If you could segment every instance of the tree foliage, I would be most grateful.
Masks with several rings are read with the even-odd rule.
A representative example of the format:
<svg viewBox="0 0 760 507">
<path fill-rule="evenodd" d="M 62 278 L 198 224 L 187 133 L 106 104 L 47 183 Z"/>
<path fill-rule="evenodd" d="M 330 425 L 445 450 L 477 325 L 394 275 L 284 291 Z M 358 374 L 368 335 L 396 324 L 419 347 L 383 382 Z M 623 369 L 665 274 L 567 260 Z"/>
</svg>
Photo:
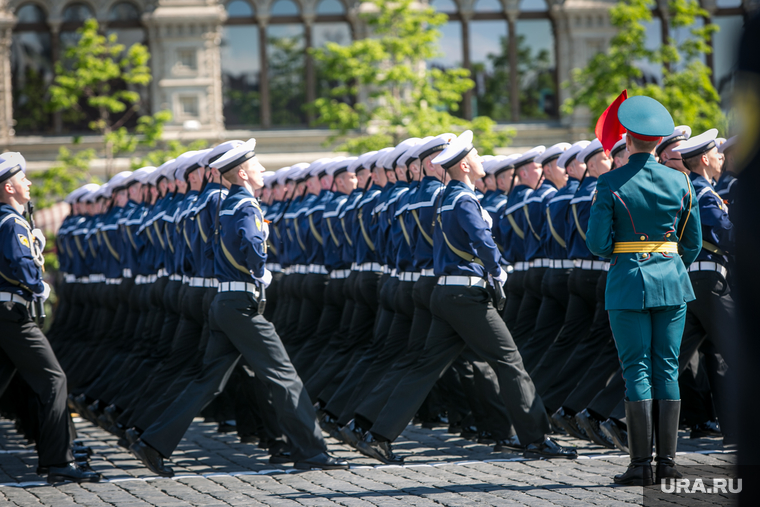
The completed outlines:
<svg viewBox="0 0 760 507">
<path fill-rule="evenodd" d="M 470 122 L 454 116 L 465 93 L 474 86 L 467 70 L 460 68 L 445 70 L 427 67 L 426 62 L 439 55 L 438 42 L 442 34 L 438 28 L 447 21 L 446 14 L 437 13 L 432 7 L 408 0 L 389 1 L 371 0 L 363 4 L 365 11 L 362 16 L 372 35 L 345 46 L 330 42 L 323 48 L 310 50 L 319 67 L 320 75 L 334 84 L 329 96 L 316 99 L 312 105 L 319 123 L 337 131 L 330 141 L 342 139 L 341 148 L 354 154 L 394 145 L 409 136 L 420 137 L 455 130 L 473 129 L 481 153 L 491 153 L 494 147 L 507 145 L 510 132 L 494 130 L 495 122 L 486 117 L 480 117 Z M 349 136 L 359 130 L 360 136 Z"/>
<path fill-rule="evenodd" d="M 146 46 L 136 43 L 127 48 L 118 42 L 116 34 L 104 35 L 100 33 L 97 21 L 89 18 L 77 32 L 79 38 L 77 43 L 66 50 L 62 61 L 56 62 L 54 83 L 50 88 L 50 107 L 56 111 L 65 111 L 68 118 L 77 120 L 85 117 L 85 106 L 97 110 L 97 118 L 87 123 L 90 129 L 103 135 L 106 164 L 106 175 L 111 176 L 114 156 L 134 151 L 140 142 L 124 124 L 139 113 L 142 104 L 139 89 L 150 83 L 152 78 L 148 63 L 150 55 Z M 149 130 L 146 122 L 155 126 L 160 123 L 161 127 L 172 116 L 167 112 L 161 112 L 150 120 L 138 119 L 137 133 L 143 133 L 140 128 Z"/>
<path fill-rule="evenodd" d="M 595 55 L 584 69 L 575 69 L 568 84 L 573 96 L 563 104 L 563 112 L 570 114 L 579 106 L 589 107 L 593 123 L 623 89 L 628 89 L 629 95 L 647 95 L 661 102 L 672 114 L 676 123 L 689 125 L 698 133 L 714 127 L 725 127 L 725 117 L 720 108 L 720 97 L 709 79 L 711 72 L 704 62 L 704 55 L 711 53 L 709 40 L 719 28 L 713 24 L 697 26 L 696 19 L 709 16 L 696 0 L 669 0 L 668 22 L 671 35 L 676 30 L 690 34 L 681 41 L 677 41 L 671 36 L 667 44 L 653 50 L 646 48 L 646 23 L 652 20 L 651 10 L 656 6 L 654 0 L 621 0 L 611 10 L 611 23 L 620 30 L 613 39 L 607 52 Z M 661 71 L 661 78 L 645 75 L 641 68 L 646 61 Z"/>
<path fill-rule="evenodd" d="M 91 179 L 89 172 L 89 165 L 96 155 L 94 149 L 86 149 L 73 152 L 65 147 L 60 147 L 56 164 L 41 173 L 32 175 L 33 184 L 31 188 L 31 194 L 37 208 L 44 208 L 56 203 L 61 198 Z M 75 144 L 79 143 L 81 139 L 75 138 Z"/>
</svg>

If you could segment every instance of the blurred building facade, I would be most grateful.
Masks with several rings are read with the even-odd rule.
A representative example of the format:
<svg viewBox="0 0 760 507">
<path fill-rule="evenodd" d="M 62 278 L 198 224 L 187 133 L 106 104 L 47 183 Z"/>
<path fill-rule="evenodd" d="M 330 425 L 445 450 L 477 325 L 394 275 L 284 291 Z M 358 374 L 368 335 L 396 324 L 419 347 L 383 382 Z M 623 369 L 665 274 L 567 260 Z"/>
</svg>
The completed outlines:
<svg viewBox="0 0 760 507">
<path fill-rule="evenodd" d="M 53 80 L 55 64 L 76 40 L 76 31 L 87 18 L 96 18 L 106 33 L 116 33 L 121 44 L 145 43 L 151 52 L 152 83 L 143 91 L 142 113 L 171 110 L 174 118 L 166 136 L 184 139 L 204 138 L 213 142 L 249 136 L 260 138 L 260 149 L 277 165 L 321 155 L 329 132 L 311 126 L 313 119 L 303 106 L 330 88 L 306 50 L 332 41 L 341 44 L 365 36 L 360 0 L 0 0 L 0 148 L 22 151 L 38 169 L 53 161 L 60 145 L 70 144 L 75 136 L 84 135 L 82 144 L 98 146 L 98 139 L 87 132 L 86 121 L 68 122 L 65 114 L 44 112 L 45 90 Z M 468 118 L 484 114 L 517 130 L 515 148 L 578 138 L 588 132 L 588 119 L 581 114 L 562 116 L 559 107 L 569 92 L 561 86 L 575 68 L 581 67 L 597 52 L 605 50 L 615 33 L 608 16 L 612 0 L 429 0 L 433 7 L 449 16 L 442 29 L 441 56 L 428 64 L 445 68 L 459 65 L 471 70 L 476 86 L 464 99 L 460 114 Z M 722 28 L 713 41 L 714 53 L 705 58 L 720 94 L 730 92 L 734 65 L 733 49 L 746 17 L 753 7 L 749 0 L 701 0 L 711 20 Z M 647 41 L 652 49 L 672 37 L 677 39 L 685 34 L 667 32 L 666 8 L 657 8 L 647 30 Z M 658 81 L 657 69 L 641 63 L 647 80 Z"/>
</svg>

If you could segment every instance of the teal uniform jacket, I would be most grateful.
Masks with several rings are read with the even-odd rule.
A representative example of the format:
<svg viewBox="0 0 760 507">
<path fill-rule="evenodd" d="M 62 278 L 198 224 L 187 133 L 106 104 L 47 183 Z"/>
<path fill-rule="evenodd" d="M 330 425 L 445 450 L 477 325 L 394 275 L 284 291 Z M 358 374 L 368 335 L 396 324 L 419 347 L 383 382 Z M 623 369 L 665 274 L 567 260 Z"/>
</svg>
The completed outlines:
<svg viewBox="0 0 760 507">
<path fill-rule="evenodd" d="M 586 242 L 591 253 L 610 260 L 605 303 L 607 310 L 641 310 L 658 307 L 679 306 L 695 299 L 687 269 L 700 252 L 702 243 L 698 200 L 689 178 L 682 173 L 659 164 L 651 154 L 640 153 L 630 155 L 628 164 L 603 175 L 599 178 L 589 221 Z M 645 244 L 653 242 L 677 242 L 680 256 L 674 253 L 613 253 L 617 242 L 637 242 Z"/>
</svg>

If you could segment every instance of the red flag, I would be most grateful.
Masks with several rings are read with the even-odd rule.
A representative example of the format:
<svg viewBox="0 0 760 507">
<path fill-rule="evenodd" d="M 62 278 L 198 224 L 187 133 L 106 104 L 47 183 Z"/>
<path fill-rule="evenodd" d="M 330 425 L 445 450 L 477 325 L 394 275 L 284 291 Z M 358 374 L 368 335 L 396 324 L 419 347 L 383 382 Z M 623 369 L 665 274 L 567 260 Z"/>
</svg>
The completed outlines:
<svg viewBox="0 0 760 507">
<path fill-rule="evenodd" d="M 626 130 L 620 123 L 618 119 L 618 110 L 621 104 L 628 98 L 627 93 L 625 89 L 602 114 L 596 123 L 595 132 L 596 136 L 600 141 L 605 152 L 608 153 L 614 146 L 617 141 L 621 139 Z"/>
</svg>

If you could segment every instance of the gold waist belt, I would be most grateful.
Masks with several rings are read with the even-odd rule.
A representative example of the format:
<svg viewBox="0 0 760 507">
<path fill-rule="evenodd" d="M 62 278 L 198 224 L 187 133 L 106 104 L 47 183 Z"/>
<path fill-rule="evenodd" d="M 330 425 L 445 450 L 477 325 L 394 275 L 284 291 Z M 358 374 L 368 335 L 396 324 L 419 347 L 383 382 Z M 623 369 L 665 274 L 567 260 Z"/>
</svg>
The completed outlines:
<svg viewBox="0 0 760 507">
<path fill-rule="evenodd" d="M 613 253 L 678 253 L 678 244 L 675 242 L 615 242 Z"/>
</svg>

